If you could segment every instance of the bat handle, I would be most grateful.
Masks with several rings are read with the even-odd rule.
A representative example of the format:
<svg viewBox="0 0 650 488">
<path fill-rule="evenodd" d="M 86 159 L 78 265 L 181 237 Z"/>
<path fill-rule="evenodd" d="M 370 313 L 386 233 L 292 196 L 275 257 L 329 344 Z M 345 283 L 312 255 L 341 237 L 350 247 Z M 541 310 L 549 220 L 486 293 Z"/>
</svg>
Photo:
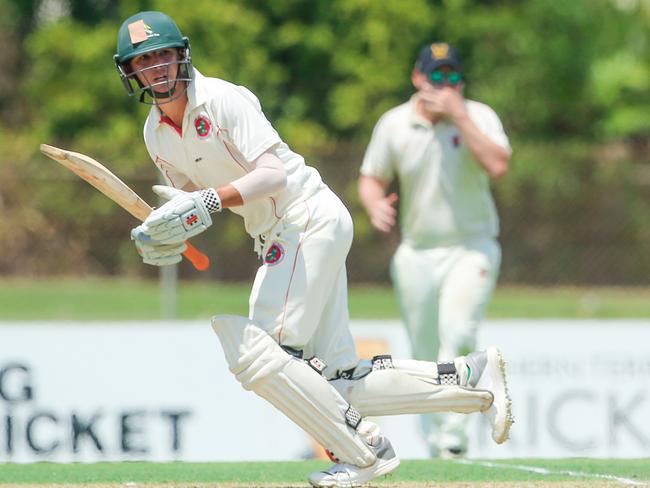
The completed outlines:
<svg viewBox="0 0 650 488">
<path fill-rule="evenodd" d="M 186 241 L 187 249 L 183 254 L 192 264 L 197 270 L 204 271 L 208 269 L 210 264 L 209 257 L 203 253 L 195 247 L 188 241 Z"/>
</svg>

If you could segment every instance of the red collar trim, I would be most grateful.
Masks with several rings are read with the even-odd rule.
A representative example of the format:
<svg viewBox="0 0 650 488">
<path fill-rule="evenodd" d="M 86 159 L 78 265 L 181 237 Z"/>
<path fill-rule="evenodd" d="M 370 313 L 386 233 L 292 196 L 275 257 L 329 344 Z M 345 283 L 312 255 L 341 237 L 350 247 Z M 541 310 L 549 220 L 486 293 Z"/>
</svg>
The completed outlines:
<svg viewBox="0 0 650 488">
<path fill-rule="evenodd" d="M 171 118 L 163 114 L 161 114 L 159 122 L 164 123 L 170 126 L 177 132 L 179 136 L 182 136 L 182 128 L 176 125 Z"/>
</svg>

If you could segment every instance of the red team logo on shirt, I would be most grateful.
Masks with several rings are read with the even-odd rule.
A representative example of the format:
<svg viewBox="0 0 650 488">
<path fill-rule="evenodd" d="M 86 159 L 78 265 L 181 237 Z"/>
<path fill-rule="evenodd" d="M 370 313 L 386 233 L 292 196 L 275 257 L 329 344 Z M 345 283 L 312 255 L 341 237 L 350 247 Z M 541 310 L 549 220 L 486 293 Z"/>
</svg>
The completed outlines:
<svg viewBox="0 0 650 488">
<path fill-rule="evenodd" d="M 210 134 L 211 130 L 211 125 L 209 119 L 203 115 L 201 115 L 195 119 L 194 124 L 197 133 L 199 137 L 204 138 Z"/>
<path fill-rule="evenodd" d="M 269 265 L 275 265 L 282 261 L 284 254 L 284 250 L 282 246 L 277 243 L 273 243 L 265 255 L 264 262 Z"/>
</svg>

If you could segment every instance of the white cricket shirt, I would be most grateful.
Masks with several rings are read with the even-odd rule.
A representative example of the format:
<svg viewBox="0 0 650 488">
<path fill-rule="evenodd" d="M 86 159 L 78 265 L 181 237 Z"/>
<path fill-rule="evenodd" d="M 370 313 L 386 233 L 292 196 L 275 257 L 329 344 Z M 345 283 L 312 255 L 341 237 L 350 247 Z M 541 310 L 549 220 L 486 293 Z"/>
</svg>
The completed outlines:
<svg viewBox="0 0 650 488">
<path fill-rule="evenodd" d="M 400 223 L 403 241 L 417 248 L 453 245 L 475 237 L 496 237 L 498 233 L 498 217 L 490 189 L 488 176 L 475 160 L 464 143 L 460 131 L 451 123 L 443 121 L 433 124 L 418 115 L 413 99 L 388 111 L 380 119 L 375 127 L 361 167 L 361 174 L 375 177 L 388 182 L 397 176 L 400 187 Z M 497 144 L 509 149 L 509 142 L 498 116 L 489 106 L 475 101 L 466 100 L 468 114 L 477 127 Z"/>
<path fill-rule="evenodd" d="M 302 156 L 293 152 L 281 139 L 263 113 L 258 98 L 247 89 L 220 79 L 205 77 L 194 68 L 194 78 L 187 89 L 188 101 L 181 129 L 175 126 L 172 121 L 165 117 L 156 106 L 152 106 L 144 127 L 144 138 L 148 152 L 169 185 L 180 189 L 190 182 L 201 188 L 224 186 L 254 169 L 252 162 L 272 146 L 284 165 L 287 176 L 287 187 L 273 196 L 256 200 L 230 210 L 244 218 L 246 231 L 253 237 L 266 233 L 284 214 L 292 205 L 309 197 L 324 185 L 317 170 L 306 165 Z"/>
</svg>

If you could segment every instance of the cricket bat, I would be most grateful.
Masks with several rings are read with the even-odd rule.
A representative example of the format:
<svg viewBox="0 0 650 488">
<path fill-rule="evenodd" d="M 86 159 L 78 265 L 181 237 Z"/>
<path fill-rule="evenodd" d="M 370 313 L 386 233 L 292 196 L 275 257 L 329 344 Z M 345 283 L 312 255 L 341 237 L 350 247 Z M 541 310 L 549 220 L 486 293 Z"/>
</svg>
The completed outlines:
<svg viewBox="0 0 650 488">
<path fill-rule="evenodd" d="M 138 195 L 121 180 L 103 165 L 90 157 L 83 154 L 62 149 L 42 143 L 40 149 L 42 153 L 61 164 L 90 184 L 127 211 L 140 221 L 144 221 L 148 215 L 152 212 L 152 208 Z M 186 241 L 187 249 L 183 254 L 197 270 L 206 270 L 209 266 L 209 258 L 190 243 Z"/>
</svg>

